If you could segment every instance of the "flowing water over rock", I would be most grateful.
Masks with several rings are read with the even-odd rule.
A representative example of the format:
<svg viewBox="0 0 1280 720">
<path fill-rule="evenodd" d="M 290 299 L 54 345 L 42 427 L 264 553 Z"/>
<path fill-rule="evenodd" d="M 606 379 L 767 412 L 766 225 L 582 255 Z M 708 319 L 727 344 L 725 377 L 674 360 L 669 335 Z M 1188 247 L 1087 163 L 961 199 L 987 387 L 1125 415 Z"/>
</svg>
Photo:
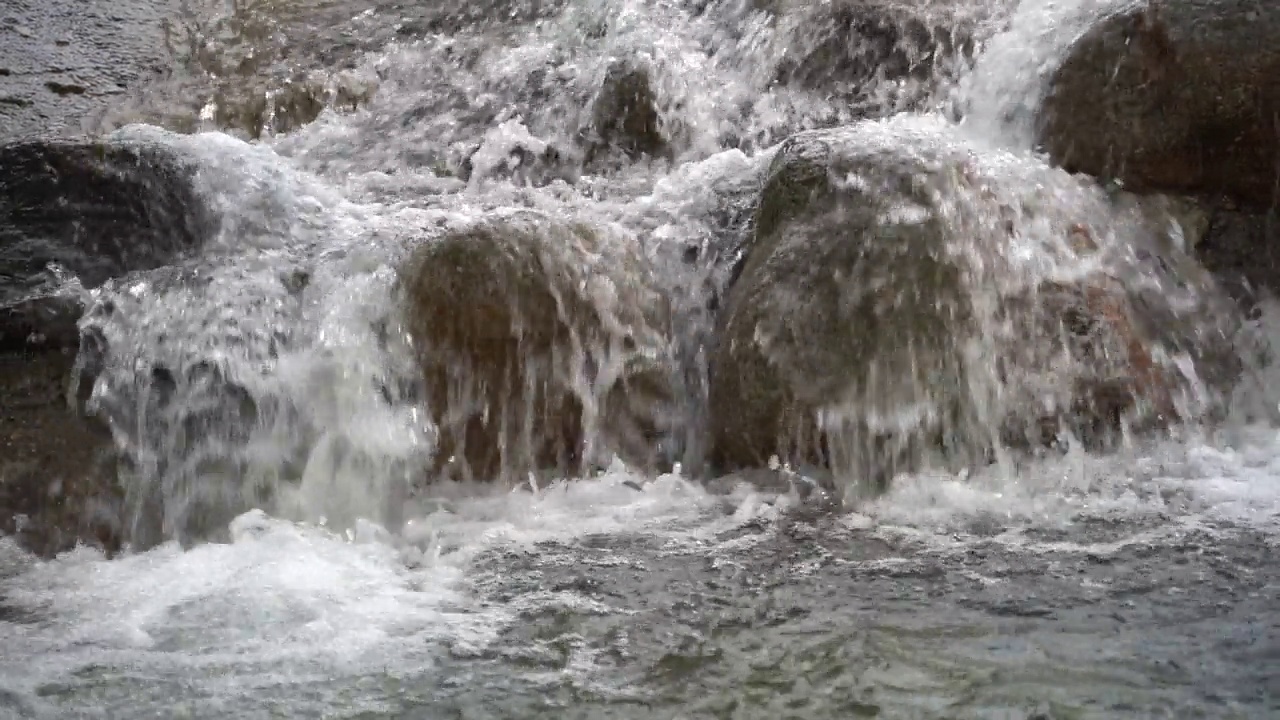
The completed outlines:
<svg viewBox="0 0 1280 720">
<path fill-rule="evenodd" d="M 4 280 L 5 330 L 81 315 L 70 397 L 109 435 L 119 486 L 109 533 L 129 546 L 114 559 L 87 545 L 41 560 L 20 545 L 22 527 L 0 545 L 0 717 L 341 717 L 898 718 L 1269 717 L 1280 711 L 1280 463 L 1273 370 L 1260 361 L 1280 308 L 1247 320 L 1190 255 L 1204 224 L 1176 198 L 1135 196 L 1050 167 L 1031 151 L 1045 80 L 1078 35 L 1121 2 L 514 0 L 447 6 L 378 0 L 193 3 L 167 25 L 171 68 L 88 116 L 85 126 L 110 134 L 89 152 L 139 203 L 103 227 L 169 228 L 171 237 L 135 234 L 154 253 L 99 270 L 76 255 L 99 237 L 33 200 L 0 205 L 6 230 L 31 241 L 22 276 Z M 140 170 L 110 171 L 121 152 L 173 165 L 159 201 Z M 27 176 L 0 175 L 0 192 L 42 186 Z M 87 219 L 103 198 L 77 197 Z M 39 452 L 22 475 L 39 480 Z"/>
</svg>

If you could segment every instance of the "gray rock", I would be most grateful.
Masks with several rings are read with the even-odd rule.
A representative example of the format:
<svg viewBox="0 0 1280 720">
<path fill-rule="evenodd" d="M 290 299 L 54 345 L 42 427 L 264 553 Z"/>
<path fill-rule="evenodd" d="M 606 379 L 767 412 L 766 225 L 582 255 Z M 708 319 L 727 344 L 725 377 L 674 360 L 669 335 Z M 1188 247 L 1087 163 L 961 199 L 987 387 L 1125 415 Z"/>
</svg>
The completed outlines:
<svg viewBox="0 0 1280 720">
<path fill-rule="evenodd" d="M 93 117 L 131 90 L 163 74 L 168 69 L 170 53 L 166 45 L 169 23 L 179 14 L 180 2 L 165 0 L 8 0 L 4 5 L 4 18 L 0 18 L 0 141 L 33 136 L 80 136 L 90 129 Z"/>
<path fill-rule="evenodd" d="M 574 476 L 595 459 L 584 453 L 589 442 L 642 468 L 654 468 L 671 398 L 670 342 L 667 334 L 668 310 L 645 258 L 633 247 L 633 240 L 611 237 L 605 229 L 562 223 L 535 212 L 498 214 L 423 244 L 400 273 L 405 293 L 405 322 L 423 368 L 427 406 L 441 434 L 433 474 L 523 483 L 529 472 L 549 470 Z"/>
</svg>

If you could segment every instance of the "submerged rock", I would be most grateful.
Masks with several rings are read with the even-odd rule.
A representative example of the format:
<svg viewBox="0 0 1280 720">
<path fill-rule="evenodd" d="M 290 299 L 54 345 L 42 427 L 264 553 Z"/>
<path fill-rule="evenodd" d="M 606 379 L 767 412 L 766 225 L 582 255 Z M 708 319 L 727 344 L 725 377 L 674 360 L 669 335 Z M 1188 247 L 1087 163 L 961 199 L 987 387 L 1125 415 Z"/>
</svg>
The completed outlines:
<svg viewBox="0 0 1280 720">
<path fill-rule="evenodd" d="M 45 555 L 64 550 L 82 541 L 114 548 L 122 541 L 113 441 L 102 422 L 83 416 L 84 398 L 93 374 L 91 346 L 83 353 L 87 376 L 76 396 L 69 397 L 72 368 L 82 341 L 77 323 L 83 311 L 83 291 L 128 272 L 160 267 L 201 246 L 212 224 L 191 184 L 191 168 L 164 147 L 108 141 L 93 143 L 25 142 L 0 146 L 0 403 L 6 410 L 0 418 L 0 444 L 5 448 L 0 467 L 0 532 L 14 532 L 32 549 Z"/>
<path fill-rule="evenodd" d="M 823 465 L 863 483 L 884 483 L 897 471 L 936 463 L 955 470 L 984 459 L 999 444 L 1018 446 L 1050 441 L 1065 429 L 1101 441 L 1121 424 L 1157 425 L 1210 412 L 1235 375 L 1229 334 L 1235 317 L 1213 280 L 1170 239 L 1173 217 L 1154 212 L 1133 197 L 1111 198 L 1081 180 L 1008 154 L 978 154 L 931 120 L 903 118 L 795 135 L 776 155 L 756 213 L 753 243 L 726 300 L 711 370 L 710 403 L 713 463 L 723 470 L 765 466 L 772 456 L 799 465 Z"/>
<path fill-rule="evenodd" d="M 657 439 L 664 433 L 672 372 L 666 330 L 668 311 L 646 261 L 630 238 L 613 237 L 607 229 L 563 223 L 532 211 L 493 215 L 421 246 L 401 273 L 406 298 L 405 321 L 423 368 L 428 409 L 440 433 L 434 475 L 523 482 L 529 472 L 547 470 L 576 475 L 591 460 L 586 450 L 614 452 L 633 465 L 650 469 L 657 461 Z"/>
<path fill-rule="evenodd" d="M 1280 5 L 1249 0 L 1165 0 L 1161 2 L 1131 2 L 1102 19 L 1073 44 L 1054 76 L 1040 115 L 1040 138 L 1055 162 L 1071 170 L 1123 181 L 1129 189 L 1172 191 L 1213 196 L 1223 195 L 1262 210 L 1276 201 L 1276 157 L 1280 147 L 1275 118 L 1280 99 Z"/>
</svg>

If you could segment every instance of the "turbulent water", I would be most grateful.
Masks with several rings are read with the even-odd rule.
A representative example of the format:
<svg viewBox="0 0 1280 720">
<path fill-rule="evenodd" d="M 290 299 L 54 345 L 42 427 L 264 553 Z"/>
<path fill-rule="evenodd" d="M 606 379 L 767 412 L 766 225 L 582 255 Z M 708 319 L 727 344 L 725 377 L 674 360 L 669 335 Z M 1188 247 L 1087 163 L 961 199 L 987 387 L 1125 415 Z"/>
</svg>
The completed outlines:
<svg viewBox="0 0 1280 720">
<path fill-rule="evenodd" d="M 119 139 L 170 146 L 199 169 L 193 182 L 218 221 L 200 255 L 181 265 L 119 279 L 92 293 L 82 328 L 104 355 L 81 358 L 82 376 L 124 451 L 135 550 L 111 561 L 89 548 L 39 562 L 0 537 L 0 717 L 900 718 L 1271 717 L 1280 712 L 1280 438 L 1273 428 L 1242 419 L 1097 456 L 1078 451 L 998 464 L 974 473 L 901 475 L 885 496 L 850 509 L 822 500 L 807 478 L 781 471 L 753 484 L 637 474 L 616 462 L 583 478 L 511 488 L 438 484 L 411 497 L 407 489 L 435 440 L 408 382 L 416 370 L 396 332 L 395 267 L 412 247 L 483 217 L 520 208 L 612 229 L 665 270 L 674 299 L 688 295 L 687 343 L 706 333 L 702 288 L 720 281 L 680 262 L 691 246 L 731 251 L 778 141 L 797 131 L 885 115 L 877 136 L 981 152 L 985 171 L 1039 183 L 1039 203 L 1090 203 L 1091 193 L 1031 153 L 1029 123 L 1051 64 L 1086 25 L 1117 2 L 1024 0 L 1020 5 L 905 2 L 976 37 L 977 58 L 904 55 L 929 71 L 908 81 L 872 77 L 855 93 L 776 82 L 780 67 L 822 39 L 821 6 L 771 17 L 747 1 L 567 0 L 446 11 L 372 0 L 317 0 L 192 8 L 174 51 L 178 71 L 96 119 Z M 608 173 L 543 159 L 578 154 L 597 90 L 620 58 L 648 70 L 668 151 L 656 160 L 613 159 Z M 311 123 L 296 122 L 299 84 L 329 104 Z M 687 427 L 698 427 L 699 357 L 690 352 Z M 1269 403 L 1265 374 L 1241 390 L 1241 402 Z M 693 460 L 697 444 L 684 437 L 673 460 Z M 1041 254 L 1015 261 L 1051 274 Z"/>
</svg>

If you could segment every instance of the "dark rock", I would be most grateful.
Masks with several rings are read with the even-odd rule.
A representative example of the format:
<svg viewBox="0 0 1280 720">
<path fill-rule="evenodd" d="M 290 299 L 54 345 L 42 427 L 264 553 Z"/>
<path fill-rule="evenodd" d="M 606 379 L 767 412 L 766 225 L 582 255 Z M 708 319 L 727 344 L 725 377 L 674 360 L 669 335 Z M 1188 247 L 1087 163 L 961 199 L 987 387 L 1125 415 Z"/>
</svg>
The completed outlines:
<svg viewBox="0 0 1280 720">
<path fill-rule="evenodd" d="M 46 88 L 58 95 L 79 95 L 87 92 L 87 88 L 81 84 L 71 83 L 66 83 L 52 80 L 45 83 Z"/>
<path fill-rule="evenodd" d="M 1196 246 L 1197 255 L 1208 269 L 1216 274 L 1248 313 L 1256 310 L 1261 299 L 1266 296 L 1280 296 L 1280 217 L 1274 209 L 1264 212 L 1251 212 L 1222 208 L 1213 212 L 1203 239 Z"/>
<path fill-rule="evenodd" d="M 582 453 L 591 440 L 639 467 L 653 467 L 670 396 L 666 309 L 646 263 L 630 243 L 583 225 L 564 225 L 540 214 L 527 212 L 495 217 L 424 244 L 401 273 L 406 295 L 406 323 L 424 369 L 427 406 L 441 433 L 434 474 L 523 482 L 531 470 L 550 470 L 576 475 L 591 459 Z"/>
<path fill-rule="evenodd" d="M 1106 16 L 1076 41 L 1055 73 L 1040 115 L 1040 138 L 1054 161 L 1073 171 L 1122 180 L 1130 191 L 1155 190 L 1214 196 L 1226 195 L 1254 209 L 1265 210 L 1275 203 L 1280 139 L 1275 119 L 1280 109 L 1280 46 L 1274 41 L 1280 31 L 1280 5 L 1252 0 L 1164 0 L 1160 2 L 1132 2 L 1121 11 Z"/>
<path fill-rule="evenodd" d="M 587 165 L 595 163 L 612 153 L 619 153 L 632 160 L 644 157 L 662 157 L 670 153 L 669 139 L 665 136 L 658 110 L 658 100 L 651 85 L 649 70 L 624 62 L 617 62 L 609 67 L 593 104 L 585 157 Z"/>
<path fill-rule="evenodd" d="M 1020 447 L 1054 440 L 1063 429 L 1105 441 L 1121 421 L 1134 426 L 1158 426 L 1215 408 L 1239 369 L 1230 338 L 1237 317 L 1210 276 L 1177 248 L 1166 232 L 1173 220 L 1128 196 L 1112 198 L 1056 170 L 986 158 L 934 125 L 871 122 L 834 130 L 803 133 L 788 141 L 776 156 L 756 214 L 753 243 L 726 300 L 711 370 L 710 407 L 713 463 L 721 470 L 763 466 L 774 456 L 787 463 L 830 467 L 839 474 L 881 487 L 896 471 L 940 464 L 950 470 L 985 461 L 997 441 Z M 1187 403 L 1194 382 L 1183 377 L 1171 358 L 1189 356 L 1210 397 Z M 1014 256 L 1013 244 L 1058 269 L 1054 274 Z M 1061 196 L 1049 204 L 1026 188 L 1047 187 Z"/>
<path fill-rule="evenodd" d="M 817 91 L 859 109 L 859 117 L 883 116 L 892 112 L 919 109 L 931 102 L 940 86 L 955 80 L 971 61 L 975 52 L 975 19 L 964 16 L 956 3 L 928 1 L 904 2 L 877 0 L 841 0 L 823 3 L 797 3 L 780 1 L 756 3 L 764 10 L 777 13 L 788 26 L 786 52 L 775 71 L 776 82 Z"/>
<path fill-rule="evenodd" d="M 0 534 L 15 535 L 27 549 L 46 557 L 83 543 L 114 552 L 122 542 L 119 507 L 122 495 L 115 484 L 114 447 L 111 436 L 101 424 L 80 414 L 67 399 L 67 388 L 75 353 L 74 349 L 60 348 L 34 352 L 0 352 L 0 455 Z"/>
<path fill-rule="evenodd" d="M 0 476 L 0 532 L 15 532 L 33 550 L 48 555 L 83 541 L 113 549 L 126 537 L 120 521 L 121 496 L 115 484 L 115 449 L 111 435 L 100 421 L 82 414 L 103 349 L 101 336 L 82 336 L 77 324 L 84 310 L 81 291 L 130 272 L 160 267 L 201 246 L 214 224 L 191 184 L 191 168 L 165 148 L 110 140 L 96 143 L 28 142 L 0 145 L 0 403 L 6 414 L 0 416 L 0 442 L 6 445 Z M 70 395 L 72 368 L 79 352 L 83 381 L 74 395 Z"/>
</svg>

